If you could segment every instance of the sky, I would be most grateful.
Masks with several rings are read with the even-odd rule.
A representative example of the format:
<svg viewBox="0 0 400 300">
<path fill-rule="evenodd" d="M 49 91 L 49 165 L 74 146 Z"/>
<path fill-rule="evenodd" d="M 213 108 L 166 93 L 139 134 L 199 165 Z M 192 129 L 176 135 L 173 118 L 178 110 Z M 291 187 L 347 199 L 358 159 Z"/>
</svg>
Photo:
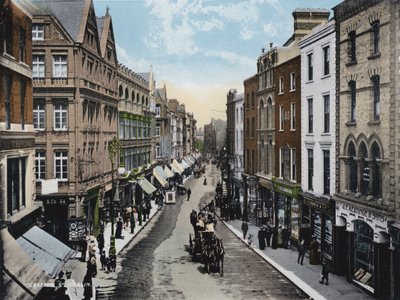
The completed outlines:
<svg viewBox="0 0 400 300">
<path fill-rule="evenodd" d="M 237 89 L 238 93 L 243 93 L 243 81 L 256 73 L 256 64 L 262 48 L 268 48 L 271 41 L 276 45 L 281 45 L 293 34 L 293 10 L 297 8 L 321 8 L 330 9 L 342 1 L 339 0 L 192 0 L 94 0 L 96 16 L 104 16 L 107 6 L 112 17 L 118 61 L 136 72 L 148 72 L 152 66 L 158 88 L 166 85 L 168 98 L 176 98 L 180 103 L 184 103 L 187 111 L 193 112 L 199 126 L 209 123 L 212 117 L 226 119 L 226 95 L 230 89 Z"/>
</svg>

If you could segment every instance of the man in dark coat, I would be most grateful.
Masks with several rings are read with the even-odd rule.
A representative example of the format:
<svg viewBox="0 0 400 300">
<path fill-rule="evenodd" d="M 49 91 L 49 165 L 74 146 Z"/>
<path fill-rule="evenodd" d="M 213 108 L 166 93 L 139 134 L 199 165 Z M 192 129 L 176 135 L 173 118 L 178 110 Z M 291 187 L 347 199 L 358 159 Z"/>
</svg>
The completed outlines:
<svg viewBox="0 0 400 300">
<path fill-rule="evenodd" d="M 241 228 L 243 233 L 243 238 L 246 239 L 246 237 L 248 230 L 248 225 L 246 221 L 243 221 Z"/>
<path fill-rule="evenodd" d="M 326 280 L 325 283 L 325 285 L 328 285 L 328 281 L 329 273 L 330 270 L 329 265 L 325 258 L 324 258 L 322 262 L 321 281 L 320 279 L 319 283 L 322 284 L 324 283 L 324 280 Z"/>
<path fill-rule="evenodd" d="M 124 238 L 122 236 L 122 231 L 123 223 L 121 218 L 120 217 L 117 223 L 116 228 L 115 238 L 120 239 Z"/>
<path fill-rule="evenodd" d="M 187 201 L 191 200 L 190 199 L 191 194 L 191 190 L 192 189 L 188 188 L 187 193 Z"/>
<path fill-rule="evenodd" d="M 290 237 L 289 231 L 286 227 L 285 225 L 282 229 L 282 236 L 283 244 L 283 248 L 288 249 L 288 245 Z"/>
<path fill-rule="evenodd" d="M 272 247 L 273 249 L 277 249 L 278 245 L 278 230 L 276 226 L 273 228 L 272 235 Z"/>
<path fill-rule="evenodd" d="M 259 247 L 262 251 L 263 250 L 265 249 L 265 232 L 263 228 L 262 228 L 258 231 L 258 235 Z"/>
<path fill-rule="evenodd" d="M 84 294 L 84 299 L 87 300 L 91 299 L 93 295 L 92 284 L 92 276 L 88 273 L 87 272 L 83 280 Z"/>
<path fill-rule="evenodd" d="M 100 230 L 100 232 L 97 237 L 97 241 L 100 254 L 101 253 L 102 253 L 104 246 L 104 237 L 103 230 Z"/>
<path fill-rule="evenodd" d="M 265 235 L 267 246 L 267 247 L 271 247 L 271 243 L 272 231 L 273 231 L 272 226 L 268 223 L 265 230 Z"/>
<path fill-rule="evenodd" d="M 298 258 L 297 262 L 302 265 L 303 265 L 304 258 L 305 252 L 304 240 L 302 238 L 298 244 Z"/>
</svg>

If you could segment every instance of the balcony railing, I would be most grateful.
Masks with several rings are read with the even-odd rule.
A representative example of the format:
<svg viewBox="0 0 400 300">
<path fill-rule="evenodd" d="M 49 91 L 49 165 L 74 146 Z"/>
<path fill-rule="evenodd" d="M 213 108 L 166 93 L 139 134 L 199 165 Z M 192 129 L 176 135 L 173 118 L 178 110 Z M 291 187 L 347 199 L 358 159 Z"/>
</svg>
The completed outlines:
<svg viewBox="0 0 400 300">
<path fill-rule="evenodd" d="M 33 83 L 34 87 L 69 87 L 73 85 L 73 78 L 65 77 L 40 77 L 36 78 L 33 78 Z"/>
</svg>

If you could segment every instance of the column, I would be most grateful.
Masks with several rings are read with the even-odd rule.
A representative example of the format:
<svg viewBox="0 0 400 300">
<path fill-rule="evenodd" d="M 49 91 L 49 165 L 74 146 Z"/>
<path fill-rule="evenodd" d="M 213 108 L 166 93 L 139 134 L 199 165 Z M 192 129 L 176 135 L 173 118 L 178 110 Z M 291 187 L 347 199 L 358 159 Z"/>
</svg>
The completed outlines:
<svg viewBox="0 0 400 300">
<path fill-rule="evenodd" d="M 335 225 L 333 227 L 333 260 L 334 272 L 338 275 L 342 275 L 346 274 L 346 267 L 347 263 L 346 258 L 348 250 L 342 246 L 347 244 L 346 243 L 346 233 L 345 226 L 341 226 Z"/>
<path fill-rule="evenodd" d="M 354 232 L 350 231 L 346 231 L 347 235 L 347 250 L 345 254 L 348 257 L 346 257 L 347 275 L 347 281 L 351 283 L 353 279 L 354 269 L 354 234 L 355 236 Z"/>
</svg>

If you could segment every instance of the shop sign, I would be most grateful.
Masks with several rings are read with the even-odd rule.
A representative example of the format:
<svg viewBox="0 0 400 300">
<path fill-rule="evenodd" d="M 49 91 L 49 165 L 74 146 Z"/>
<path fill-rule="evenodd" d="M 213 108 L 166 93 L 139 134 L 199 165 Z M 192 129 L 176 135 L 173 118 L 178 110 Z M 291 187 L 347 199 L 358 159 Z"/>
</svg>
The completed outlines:
<svg viewBox="0 0 400 300">
<path fill-rule="evenodd" d="M 68 198 L 46 198 L 48 199 L 43 199 L 43 204 L 46 205 L 58 205 L 67 206 L 68 204 Z"/>
<path fill-rule="evenodd" d="M 33 148 L 35 143 L 35 142 L 34 138 L 27 138 L 25 139 L 1 139 L 0 146 L 0 151 L 5 150 L 17 149 L 28 148 Z"/>
<path fill-rule="evenodd" d="M 77 218 L 75 219 L 70 219 L 68 220 L 69 238 L 70 241 L 85 240 L 86 238 L 86 223 L 84 218 Z"/>
<path fill-rule="evenodd" d="M 304 203 L 309 206 L 316 208 L 320 210 L 325 210 L 325 212 L 328 208 L 328 205 L 326 204 L 324 204 L 316 200 L 311 199 L 307 198 L 304 198 Z"/>
<path fill-rule="evenodd" d="M 340 211 L 343 211 L 352 213 L 358 216 L 364 217 L 364 218 L 381 222 L 386 224 L 387 223 L 388 219 L 387 217 L 374 212 L 345 203 L 336 202 L 336 209 Z M 385 227 L 386 229 L 386 225 L 385 224 Z"/>
<path fill-rule="evenodd" d="M 273 182 L 275 191 L 277 192 L 296 199 L 299 193 L 299 187 L 293 187 L 282 184 L 275 181 Z"/>
</svg>

